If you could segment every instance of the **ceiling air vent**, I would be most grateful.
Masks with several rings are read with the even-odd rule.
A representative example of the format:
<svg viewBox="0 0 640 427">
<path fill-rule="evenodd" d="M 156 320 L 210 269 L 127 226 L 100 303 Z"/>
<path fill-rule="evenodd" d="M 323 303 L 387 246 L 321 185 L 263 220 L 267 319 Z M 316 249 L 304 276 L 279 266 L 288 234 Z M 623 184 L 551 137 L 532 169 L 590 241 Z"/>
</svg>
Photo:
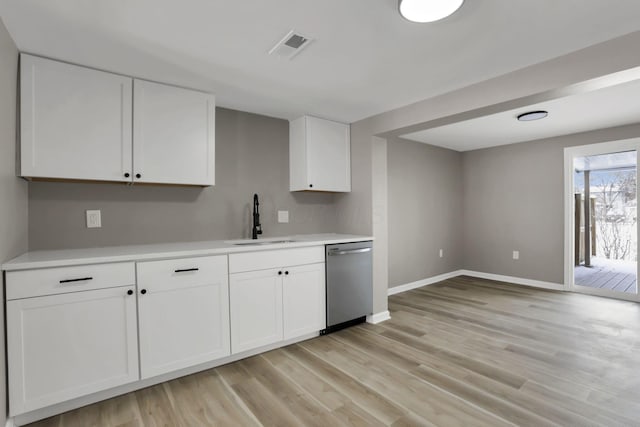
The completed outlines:
<svg viewBox="0 0 640 427">
<path fill-rule="evenodd" d="M 305 36 L 296 33 L 292 30 L 272 48 L 269 52 L 270 55 L 291 59 L 301 52 L 313 40 Z"/>
</svg>

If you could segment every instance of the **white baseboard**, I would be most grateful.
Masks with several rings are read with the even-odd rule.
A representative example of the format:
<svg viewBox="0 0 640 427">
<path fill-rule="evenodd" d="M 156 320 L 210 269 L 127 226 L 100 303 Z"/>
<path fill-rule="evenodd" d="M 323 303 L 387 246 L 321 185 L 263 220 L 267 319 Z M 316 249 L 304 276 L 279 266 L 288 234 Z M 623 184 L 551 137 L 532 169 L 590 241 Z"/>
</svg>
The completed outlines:
<svg viewBox="0 0 640 427">
<path fill-rule="evenodd" d="M 409 283 L 388 289 L 388 296 L 404 292 L 460 276 L 468 276 L 490 280 L 505 282 L 521 285 L 546 289 L 563 291 L 566 290 L 563 284 L 554 283 L 522 278 L 511 276 L 507 276 L 468 270 L 458 270 L 452 272 Z M 368 323 L 370 318 L 367 318 Z M 376 322 L 369 322 L 371 323 L 378 323 Z"/>
<path fill-rule="evenodd" d="M 491 280 L 512 283 L 520 285 L 553 290 L 564 291 L 565 289 L 563 284 L 554 283 L 510 276 L 500 275 L 467 270 L 460 270 L 459 275 L 462 275 Z"/>
<path fill-rule="evenodd" d="M 462 275 L 462 270 L 455 271 L 428 278 L 398 286 L 388 289 L 388 295 L 392 295 L 403 292 L 429 285 L 445 280 L 453 278 Z"/>
<path fill-rule="evenodd" d="M 389 310 L 385 311 L 366 316 L 366 322 L 369 323 L 373 324 L 377 324 L 390 319 L 391 318 L 390 314 Z"/>
</svg>

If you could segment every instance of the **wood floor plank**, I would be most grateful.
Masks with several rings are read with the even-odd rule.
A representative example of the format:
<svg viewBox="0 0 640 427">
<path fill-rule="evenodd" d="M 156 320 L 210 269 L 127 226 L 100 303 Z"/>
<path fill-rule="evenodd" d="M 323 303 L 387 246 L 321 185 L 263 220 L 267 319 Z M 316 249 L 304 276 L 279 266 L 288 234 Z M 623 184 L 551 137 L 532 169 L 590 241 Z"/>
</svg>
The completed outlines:
<svg viewBox="0 0 640 427">
<path fill-rule="evenodd" d="M 135 393 L 138 406 L 140 410 L 143 425 L 146 427 L 188 427 L 181 420 L 178 415 L 172 407 L 168 396 L 162 384 L 142 389 Z M 89 425 L 87 424 L 77 424 L 80 425 Z"/>
<path fill-rule="evenodd" d="M 442 370 L 442 363 L 434 368 L 420 364 L 419 366 L 408 369 L 409 373 L 457 396 L 467 401 L 471 402 L 500 417 L 521 424 L 551 425 L 552 423 L 532 412 L 521 410 L 518 405 L 512 404 L 501 398 L 505 395 L 510 396 L 518 390 L 496 382 L 502 386 L 503 395 L 499 396 L 486 392 L 488 382 L 493 380 L 489 379 L 479 387 L 464 383 L 472 372 L 460 369 L 452 374 L 450 369 Z M 398 343 L 405 348 L 399 349 L 389 343 L 385 346 L 381 345 L 373 347 L 366 345 L 365 341 L 343 333 L 349 338 L 344 340 L 345 344 L 355 346 L 368 353 L 380 358 L 384 362 L 388 361 L 394 364 L 395 357 L 389 357 L 397 348 L 401 354 L 405 349 L 411 348 Z M 419 359 L 424 360 L 431 355 L 424 354 Z"/>
<path fill-rule="evenodd" d="M 167 383 L 168 394 L 177 413 L 186 425 L 190 426 L 197 425 L 257 425 L 253 418 L 240 406 L 222 382 L 220 376 L 214 370 L 208 374 L 192 375 L 174 380 Z"/>
<path fill-rule="evenodd" d="M 579 425 L 590 421 L 579 415 L 555 407 L 555 402 L 547 402 L 537 399 L 525 399 L 517 391 L 525 382 L 520 383 L 517 388 L 509 387 L 493 378 L 485 377 L 469 371 L 464 375 L 457 373 L 451 373 L 451 369 L 442 365 L 421 364 L 418 368 L 410 371 L 413 374 L 460 396 L 473 401 L 490 411 L 495 410 L 504 411 L 502 417 L 519 417 L 519 419 L 511 419 L 519 424 L 531 424 L 537 419 L 538 423 L 542 422 L 536 414 L 545 414 L 541 417 L 557 423 Z M 376 348 L 382 348 L 391 349 L 388 351 L 409 352 L 412 347 L 404 345 L 400 342 L 396 342 L 396 346 L 382 343 Z M 343 341 L 351 345 L 357 345 L 360 340 L 355 338 L 355 332 L 344 332 L 343 335 L 348 338 Z M 363 350 L 373 352 L 384 355 L 385 354 L 364 345 Z M 423 354 L 423 357 L 416 357 L 412 352 L 412 356 L 419 360 L 424 360 L 432 355 Z M 530 412 L 519 413 L 518 408 L 525 408 Z M 470 385 L 475 388 L 464 387 Z"/>
<path fill-rule="evenodd" d="M 640 425 L 640 376 L 636 367 L 640 361 L 640 306 L 636 303 L 540 289 L 463 276 L 389 297 L 390 320 L 377 325 L 364 324 L 250 358 L 91 405 L 34 423 L 31 427 L 288 426 L 418 426 L 514 425 L 629 426 Z"/>
<path fill-rule="evenodd" d="M 528 381 L 522 388 L 522 394 L 526 396 L 530 396 L 534 398 L 548 401 L 552 401 L 554 405 L 581 415 L 592 421 L 609 426 L 627 426 L 632 425 L 638 421 L 624 416 L 626 414 L 621 414 L 610 410 L 610 408 L 597 407 L 591 404 L 567 394 L 558 391 L 549 387 L 544 386 L 533 381 Z"/>
<path fill-rule="evenodd" d="M 285 348 L 285 352 L 296 360 L 305 365 L 311 370 L 318 373 L 324 378 L 333 386 L 349 397 L 360 406 L 364 408 L 377 419 L 387 425 L 392 423 L 406 414 L 406 410 L 398 406 L 379 394 L 378 392 L 364 384 L 345 374 L 333 366 L 327 363 L 321 358 L 303 349 L 298 345 Z"/>
<path fill-rule="evenodd" d="M 300 387 L 280 372 L 264 358 L 260 355 L 246 359 L 241 362 L 265 388 L 272 390 L 271 394 L 299 419 L 299 424 L 320 427 L 328 425 L 341 425 L 338 419 L 334 418 L 331 412 L 310 395 L 304 393 Z"/>
<path fill-rule="evenodd" d="M 286 356 L 284 352 L 276 351 L 265 353 L 264 358 L 270 362 L 277 369 L 306 392 L 312 396 L 329 411 L 334 411 L 350 401 L 349 398 L 338 391 L 332 386 L 307 368 L 294 360 Z"/>
<path fill-rule="evenodd" d="M 277 399 L 272 392 L 255 378 L 251 378 L 247 380 L 239 382 L 232 386 L 234 390 L 246 404 L 258 420 L 265 426 L 298 426 L 300 423 L 296 416 L 288 410 L 289 409 Z"/>
<path fill-rule="evenodd" d="M 350 401 L 331 412 L 340 420 L 345 424 L 349 426 L 359 427 L 378 426 L 384 426 L 384 424 L 374 417 L 367 411 L 354 403 Z M 424 425 L 431 425 L 425 422 Z"/>
<path fill-rule="evenodd" d="M 507 425 L 505 421 L 429 384 L 424 382 L 391 364 L 377 363 L 369 354 L 343 346 L 337 351 L 333 350 L 336 346 L 328 340 L 306 342 L 302 346 L 328 361 L 340 370 L 346 370 L 359 381 L 376 390 L 385 397 L 396 404 L 401 405 L 411 412 L 420 416 L 438 425 L 461 426 L 473 424 L 490 426 Z"/>
</svg>

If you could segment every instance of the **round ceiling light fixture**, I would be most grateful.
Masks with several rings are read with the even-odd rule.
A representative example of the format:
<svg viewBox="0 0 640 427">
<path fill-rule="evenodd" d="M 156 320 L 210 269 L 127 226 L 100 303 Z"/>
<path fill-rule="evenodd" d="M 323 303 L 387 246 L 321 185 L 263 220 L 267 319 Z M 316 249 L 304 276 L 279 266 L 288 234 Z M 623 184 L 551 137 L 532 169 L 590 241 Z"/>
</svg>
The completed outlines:
<svg viewBox="0 0 640 427">
<path fill-rule="evenodd" d="M 543 110 L 540 110 L 536 111 L 532 111 L 521 114 L 517 116 L 517 120 L 520 121 L 525 121 L 523 122 L 539 120 L 547 117 L 548 116 L 548 112 Z"/>
<path fill-rule="evenodd" d="M 419 23 L 425 23 L 437 21 L 448 17 L 460 8 L 465 0 L 399 0 L 399 11 L 402 16 L 409 21 Z"/>
</svg>

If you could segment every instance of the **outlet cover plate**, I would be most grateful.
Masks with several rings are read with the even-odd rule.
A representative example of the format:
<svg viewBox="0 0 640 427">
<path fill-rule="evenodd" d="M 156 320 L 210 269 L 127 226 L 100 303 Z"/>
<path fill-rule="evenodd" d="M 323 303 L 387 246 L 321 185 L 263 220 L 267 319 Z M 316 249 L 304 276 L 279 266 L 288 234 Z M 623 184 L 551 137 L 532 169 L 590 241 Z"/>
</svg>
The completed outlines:
<svg viewBox="0 0 640 427">
<path fill-rule="evenodd" d="M 519 260 L 519 251 L 513 251 L 513 259 L 515 260 Z"/>
<path fill-rule="evenodd" d="M 288 223 L 289 221 L 289 211 L 280 211 L 279 209 L 278 214 L 278 223 Z"/>
<path fill-rule="evenodd" d="M 87 228 L 101 228 L 101 211 L 99 210 L 86 210 L 86 224 Z"/>
</svg>

